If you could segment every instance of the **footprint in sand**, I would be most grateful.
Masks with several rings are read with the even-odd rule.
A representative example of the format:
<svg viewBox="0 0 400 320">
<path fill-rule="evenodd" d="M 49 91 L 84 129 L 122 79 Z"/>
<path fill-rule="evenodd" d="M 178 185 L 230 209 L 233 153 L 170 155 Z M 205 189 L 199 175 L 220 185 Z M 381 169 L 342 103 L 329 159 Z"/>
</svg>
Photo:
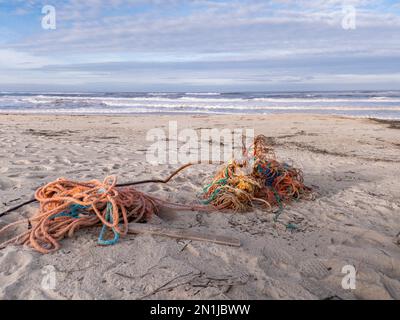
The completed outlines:
<svg viewBox="0 0 400 320">
<path fill-rule="evenodd" d="M 114 163 L 116 164 L 111 165 L 111 169 L 113 170 L 117 170 L 121 168 L 121 164 L 120 164 Z"/>
<path fill-rule="evenodd" d="M 22 160 L 17 160 L 10 163 L 13 165 L 30 165 L 32 162 L 30 160 L 26 159 L 20 159 Z"/>
<path fill-rule="evenodd" d="M 148 188 L 148 192 L 157 192 L 161 190 L 162 188 L 160 185 L 154 184 L 152 185 Z"/>
<path fill-rule="evenodd" d="M 289 265 L 294 265 L 295 263 L 294 256 L 293 258 L 293 253 L 288 251 L 284 249 L 284 246 L 276 241 L 271 241 L 268 245 L 263 248 L 262 252 L 265 257 L 267 260 L 271 260 L 276 263 L 283 263 Z"/>
<path fill-rule="evenodd" d="M 396 300 L 400 300 L 400 281 L 390 278 L 386 276 L 382 276 L 381 281 L 384 286 L 392 298 Z"/>
<path fill-rule="evenodd" d="M 8 172 L 9 170 L 9 168 L 7 167 L 3 167 L 1 168 L 0 169 L 0 173 L 2 173 L 3 174 Z"/>
<path fill-rule="evenodd" d="M 264 287 L 262 289 L 262 293 L 267 296 L 277 300 L 282 299 L 306 299 L 310 300 L 314 298 L 312 294 L 300 285 L 293 281 L 281 280 L 283 279 L 278 280 L 270 278 L 265 281 Z"/>
<path fill-rule="evenodd" d="M 301 274 L 305 276 L 310 278 L 314 278 L 319 280 L 329 276 L 330 273 L 328 269 L 322 261 L 318 259 L 311 259 L 300 262 L 299 267 Z"/>
<path fill-rule="evenodd" d="M 329 299 L 332 297 L 338 296 L 334 293 L 334 291 L 329 288 L 321 283 L 321 281 L 316 280 L 307 278 L 303 278 L 300 282 L 300 285 L 309 292 L 318 298 L 322 300 Z"/>
<path fill-rule="evenodd" d="M 15 296 L 14 292 L 21 288 L 20 282 L 23 281 L 23 275 L 30 274 L 27 270 L 30 265 L 32 261 L 32 256 L 31 254 L 17 249 L 13 247 L 9 247 L 0 252 L 0 300 L 6 297 Z"/>
<path fill-rule="evenodd" d="M 8 189 L 12 187 L 13 185 L 14 187 L 14 182 L 12 180 L 4 178 L 5 177 L 0 177 L 0 190 L 2 190 L 3 191 Z"/>
</svg>

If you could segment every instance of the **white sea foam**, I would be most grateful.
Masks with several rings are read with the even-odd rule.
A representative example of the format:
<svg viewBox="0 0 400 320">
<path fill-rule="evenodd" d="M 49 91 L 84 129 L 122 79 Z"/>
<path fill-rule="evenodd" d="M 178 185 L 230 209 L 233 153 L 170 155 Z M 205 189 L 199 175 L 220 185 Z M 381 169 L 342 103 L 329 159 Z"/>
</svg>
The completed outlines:
<svg viewBox="0 0 400 320">
<path fill-rule="evenodd" d="M 199 93 L 195 92 L 181 93 L 161 93 L 157 92 L 143 93 L 109 94 L 86 94 L 82 93 L 68 94 L 47 93 L 33 94 L 23 94 L 3 93 L 0 97 L 0 112 L 27 113 L 109 114 L 142 113 L 199 113 L 266 114 L 270 113 L 297 112 L 352 115 L 359 116 L 373 116 L 383 118 L 400 118 L 400 92 L 394 92 L 388 93 L 384 92 L 372 93 L 311 93 L 286 93 L 264 94 L 257 93 L 253 94 L 225 94 L 214 92 Z"/>
</svg>

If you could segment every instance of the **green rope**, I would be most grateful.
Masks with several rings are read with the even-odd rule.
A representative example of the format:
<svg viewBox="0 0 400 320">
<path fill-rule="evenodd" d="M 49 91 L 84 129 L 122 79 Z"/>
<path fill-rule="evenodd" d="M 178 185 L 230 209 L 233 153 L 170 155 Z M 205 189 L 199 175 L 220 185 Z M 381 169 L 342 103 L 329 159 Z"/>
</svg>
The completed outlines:
<svg viewBox="0 0 400 320">
<path fill-rule="evenodd" d="M 114 238 L 109 240 L 105 240 L 104 237 L 105 233 L 107 229 L 106 225 L 103 225 L 103 226 L 98 239 L 98 243 L 101 245 L 107 246 L 114 245 L 119 241 L 120 235 L 116 232 L 114 228 L 112 228 L 112 230 L 114 234 Z M 109 201 L 107 204 L 106 221 L 112 223 L 113 223 L 113 219 L 112 215 L 113 207 L 112 205 Z"/>
<path fill-rule="evenodd" d="M 74 219 L 79 219 L 79 216 L 82 212 L 82 210 L 85 210 L 91 207 L 92 206 L 84 206 L 77 204 L 73 204 L 72 206 L 71 204 L 69 211 L 66 211 L 58 213 L 51 217 L 52 220 L 61 217 L 70 217 Z"/>
<path fill-rule="evenodd" d="M 229 176 L 228 166 L 225 170 L 225 178 L 222 178 L 215 182 L 213 182 L 209 184 L 203 188 L 203 193 L 208 193 L 208 192 L 212 186 L 216 185 L 220 185 L 211 195 L 207 200 L 202 201 L 203 204 L 207 205 L 213 202 L 218 194 L 221 192 L 221 186 L 225 186 L 228 182 Z"/>
<path fill-rule="evenodd" d="M 279 209 L 274 218 L 274 222 L 277 222 L 279 218 L 280 214 L 281 215 L 283 211 L 283 205 L 281 201 L 281 199 L 278 193 L 275 188 L 272 188 L 273 191 L 277 202 L 279 206 Z"/>
<path fill-rule="evenodd" d="M 289 222 L 286 226 L 286 228 L 292 231 L 297 230 L 298 228 L 298 226 L 294 224 L 290 223 Z"/>
</svg>

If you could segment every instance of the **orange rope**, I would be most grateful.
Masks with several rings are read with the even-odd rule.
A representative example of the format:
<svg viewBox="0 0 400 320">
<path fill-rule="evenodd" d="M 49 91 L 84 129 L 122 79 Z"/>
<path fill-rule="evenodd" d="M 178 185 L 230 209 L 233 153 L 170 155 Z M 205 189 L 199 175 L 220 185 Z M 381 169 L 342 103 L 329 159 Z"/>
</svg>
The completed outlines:
<svg viewBox="0 0 400 320">
<path fill-rule="evenodd" d="M 212 204 L 217 210 L 230 209 L 237 211 L 245 211 L 253 207 L 253 202 L 258 202 L 264 204 L 269 211 L 275 206 L 279 206 L 282 210 L 282 205 L 296 199 L 312 197 L 312 189 L 304 185 L 302 171 L 283 163 L 278 162 L 275 158 L 275 154 L 271 146 L 268 145 L 268 140 L 263 134 L 256 137 L 252 146 L 243 152 L 244 160 L 233 160 L 221 168 L 217 173 L 211 183 L 204 188 L 203 197 L 205 204 Z"/>
<path fill-rule="evenodd" d="M 204 207 L 174 204 L 145 194 L 131 187 L 116 188 L 117 180 L 115 176 L 109 176 L 103 182 L 93 180 L 86 182 L 80 182 L 72 181 L 61 178 L 38 189 L 34 196 L 40 204 L 40 209 L 32 218 L 19 221 L 8 225 L 0 230 L 0 235 L 21 224 L 27 223 L 31 224 L 31 229 L 0 245 L 2 247 L 11 244 L 27 245 L 39 252 L 44 254 L 60 250 L 60 240 L 67 236 L 71 238 L 78 229 L 94 226 L 100 224 L 114 231 L 118 236 L 128 234 L 128 222 L 147 221 L 163 207 L 184 210 L 208 210 Z"/>
</svg>

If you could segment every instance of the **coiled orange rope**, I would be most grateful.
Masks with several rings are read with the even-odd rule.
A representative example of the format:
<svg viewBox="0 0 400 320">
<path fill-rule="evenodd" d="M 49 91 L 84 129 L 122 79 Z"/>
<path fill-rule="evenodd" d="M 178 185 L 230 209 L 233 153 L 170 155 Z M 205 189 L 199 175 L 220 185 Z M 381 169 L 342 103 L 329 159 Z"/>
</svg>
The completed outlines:
<svg viewBox="0 0 400 320">
<path fill-rule="evenodd" d="M 77 182 L 61 178 L 40 188 L 36 192 L 35 197 L 40 204 L 40 209 L 32 218 L 21 220 L 6 226 L 0 230 L 0 235 L 17 226 L 29 222 L 29 230 L 0 245 L 2 247 L 11 244 L 20 244 L 27 245 L 39 252 L 44 254 L 56 251 L 60 248 L 60 240 L 67 236 L 71 237 L 79 229 L 102 224 L 103 228 L 99 241 L 100 244 L 114 244 L 122 236 L 127 234 L 129 222 L 147 221 L 162 207 L 185 210 L 205 210 L 205 207 L 182 205 L 168 202 L 143 193 L 131 187 L 116 188 L 117 180 L 115 176 L 109 176 L 102 182 L 95 180 L 84 182 Z M 106 227 L 114 232 L 114 240 L 103 240 Z"/>
</svg>

